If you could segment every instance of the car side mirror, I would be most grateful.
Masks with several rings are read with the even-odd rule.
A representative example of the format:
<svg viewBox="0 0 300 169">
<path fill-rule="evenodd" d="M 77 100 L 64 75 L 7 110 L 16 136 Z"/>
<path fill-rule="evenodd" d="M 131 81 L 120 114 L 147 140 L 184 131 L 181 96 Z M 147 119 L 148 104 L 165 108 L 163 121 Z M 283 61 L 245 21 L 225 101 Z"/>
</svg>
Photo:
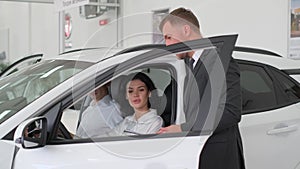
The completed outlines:
<svg viewBox="0 0 300 169">
<path fill-rule="evenodd" d="M 29 149 L 31 148 L 35 148 L 42 147 L 46 145 L 47 135 L 47 121 L 46 117 L 37 117 L 35 118 L 29 119 L 23 122 L 18 126 L 14 135 L 14 139 L 16 144 L 21 144 L 23 148 Z"/>
</svg>

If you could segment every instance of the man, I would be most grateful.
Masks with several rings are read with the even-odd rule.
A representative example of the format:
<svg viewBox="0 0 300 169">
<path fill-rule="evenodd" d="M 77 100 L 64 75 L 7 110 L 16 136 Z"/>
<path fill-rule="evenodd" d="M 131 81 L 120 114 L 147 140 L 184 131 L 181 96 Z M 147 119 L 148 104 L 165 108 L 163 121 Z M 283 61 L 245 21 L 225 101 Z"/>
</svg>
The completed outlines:
<svg viewBox="0 0 300 169">
<path fill-rule="evenodd" d="M 101 136 L 112 129 L 119 123 L 123 120 L 119 107 L 119 105 L 113 100 L 112 99 L 108 93 L 108 84 L 107 84 L 98 88 L 93 92 L 90 95 L 93 100 L 92 101 L 89 107 L 83 112 L 80 123 L 76 132 L 76 136 L 78 136 L 82 138 L 93 138 L 99 136 Z"/>
<path fill-rule="evenodd" d="M 243 155 L 242 142 L 238 126 L 238 124 L 241 118 L 241 104 L 240 77 L 238 66 L 231 56 L 226 73 L 226 84 L 224 88 L 224 94 L 219 96 L 225 97 L 223 105 L 221 101 L 216 105 L 212 106 L 218 106 L 218 110 L 222 110 L 221 116 L 213 133 L 206 143 L 200 155 L 199 168 L 202 169 L 245 169 Z M 217 50 L 207 50 L 193 51 L 177 54 L 178 59 L 184 59 L 188 58 L 191 62 L 191 70 L 198 86 L 199 102 L 198 106 L 193 105 L 193 100 L 192 96 L 187 97 L 187 103 L 185 108 L 186 118 L 186 123 L 178 125 L 172 125 L 161 129 L 158 133 L 167 133 L 194 130 L 201 130 L 205 123 L 205 118 L 208 117 L 209 106 L 210 100 L 213 96 L 209 96 L 214 84 L 209 82 L 212 61 L 203 64 L 204 60 L 213 60 L 210 58 L 217 56 Z M 160 29 L 162 32 L 167 46 L 173 44 L 202 38 L 199 23 L 195 15 L 189 10 L 182 8 L 178 8 L 173 11 L 163 19 L 160 25 Z M 194 91 L 190 91 L 190 94 L 197 93 Z M 184 92 L 189 92 L 188 90 L 192 90 L 191 87 Z"/>
</svg>

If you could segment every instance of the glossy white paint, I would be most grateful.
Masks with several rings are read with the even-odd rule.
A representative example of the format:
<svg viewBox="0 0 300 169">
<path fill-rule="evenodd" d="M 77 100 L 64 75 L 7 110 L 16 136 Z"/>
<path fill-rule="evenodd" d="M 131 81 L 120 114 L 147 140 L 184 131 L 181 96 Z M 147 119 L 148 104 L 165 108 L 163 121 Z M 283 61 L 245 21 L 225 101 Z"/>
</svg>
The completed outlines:
<svg viewBox="0 0 300 169">
<path fill-rule="evenodd" d="M 11 167 L 13 156 L 14 151 L 13 151 L 16 145 L 15 145 L 14 141 L 10 140 L 2 140 L 1 138 L 0 143 L 0 147 L 2 155 L 1 154 L 0 163 L 0 168 L 3 169 L 10 169 Z"/>
<path fill-rule="evenodd" d="M 233 57 L 237 59 L 252 61 L 265 64 L 270 65 L 279 69 L 299 69 L 300 61 L 300 60 L 288 59 L 288 58 L 272 56 L 266 55 L 249 53 L 241 52 L 233 52 Z"/>
<path fill-rule="evenodd" d="M 300 83 L 300 75 L 289 75 L 296 80 Z"/>
<path fill-rule="evenodd" d="M 197 168 L 198 162 L 198 156 L 200 153 L 200 148 L 209 136 L 200 137 L 171 138 L 159 139 L 122 141 L 108 142 L 101 142 L 77 144 L 55 145 L 48 145 L 42 148 L 31 150 L 25 150 L 23 149 L 19 151 L 15 165 L 15 169 L 49 168 L 56 169 L 67 169 L 71 168 L 75 169 L 90 168 L 122 168 L 126 169 L 139 168 L 167 168 L 174 169 L 193 168 Z"/>
<path fill-rule="evenodd" d="M 247 115 L 243 115 L 240 125 L 241 134 L 243 139 L 243 143 L 246 162 L 248 168 L 253 169 L 259 168 L 268 169 L 278 169 L 282 168 L 289 169 L 294 169 L 300 161 L 300 152 L 296 145 L 300 144 L 299 143 L 300 137 L 300 103 L 274 110 L 264 112 L 260 112 Z"/>
</svg>

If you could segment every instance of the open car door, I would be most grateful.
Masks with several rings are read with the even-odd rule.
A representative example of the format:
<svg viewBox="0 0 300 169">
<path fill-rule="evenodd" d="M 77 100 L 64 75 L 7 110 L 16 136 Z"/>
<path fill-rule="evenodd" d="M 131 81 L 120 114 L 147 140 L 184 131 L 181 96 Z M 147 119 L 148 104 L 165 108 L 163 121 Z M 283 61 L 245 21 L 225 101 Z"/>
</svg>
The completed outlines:
<svg viewBox="0 0 300 169">
<path fill-rule="evenodd" d="M 166 98 L 170 103 L 168 120 L 170 124 L 180 124 L 185 122 L 184 103 L 184 89 L 187 87 L 185 82 L 188 72 L 184 61 L 176 58 L 177 53 L 206 49 L 214 49 L 219 55 L 220 60 L 230 57 L 238 35 L 229 35 L 202 39 L 168 46 L 163 46 L 149 50 L 140 49 L 141 51 L 121 53 L 106 59 L 93 66 L 88 70 L 96 70 L 86 79 L 78 78 L 84 71 L 65 83 L 72 83 L 73 87 L 61 92 L 63 96 L 45 103 L 48 107 L 45 111 L 37 113 L 32 112 L 36 117 L 41 116 L 47 120 L 47 125 L 41 126 L 39 130 L 44 131 L 48 131 L 47 138 L 43 137 L 34 138 L 37 143 L 44 143 L 34 147 L 25 147 L 31 143 L 27 141 L 25 146 L 21 141 L 25 134 L 16 132 L 14 139 L 19 150 L 14 156 L 14 160 L 13 165 L 15 169 L 22 168 L 40 168 L 40 167 L 65 169 L 70 168 L 119 168 L 125 169 L 140 168 L 172 168 L 176 169 L 183 168 L 198 168 L 200 154 L 205 143 L 211 134 L 216 124 L 214 123 L 215 115 L 209 115 L 206 125 L 202 128 L 191 131 L 186 131 L 179 133 L 153 134 L 140 134 L 120 136 L 102 136 L 86 138 L 81 138 L 76 136 L 76 127 L 78 123 L 78 114 L 66 110 L 71 107 L 89 94 L 92 90 L 111 82 L 111 94 L 113 99 L 117 100 L 122 108 L 123 104 L 120 97 L 125 94 L 120 88 L 125 85 L 114 85 L 115 82 L 122 82 L 119 77 L 123 77 L 133 72 L 142 72 L 148 75 L 154 82 L 158 89 L 158 94 L 151 105 L 158 110 L 158 115 L 162 116 L 166 107 L 160 108 L 160 105 L 169 106 L 165 102 L 158 100 Z M 166 96 L 163 91 L 170 84 L 171 87 L 172 97 Z M 30 124 L 21 124 L 16 131 L 26 131 L 24 127 Z M 103 67 L 109 64 L 112 66 L 104 68 Z M 130 115 L 128 111 L 124 116 Z M 126 56 L 126 61 L 121 60 Z"/>
</svg>

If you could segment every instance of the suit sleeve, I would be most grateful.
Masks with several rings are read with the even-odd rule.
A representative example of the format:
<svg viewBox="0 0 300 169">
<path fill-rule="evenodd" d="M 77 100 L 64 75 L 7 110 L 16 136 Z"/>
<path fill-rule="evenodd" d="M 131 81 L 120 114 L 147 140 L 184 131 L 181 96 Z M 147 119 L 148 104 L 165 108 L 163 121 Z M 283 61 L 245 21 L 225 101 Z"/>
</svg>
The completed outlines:
<svg viewBox="0 0 300 169">
<path fill-rule="evenodd" d="M 240 73 L 239 68 L 237 64 L 233 58 L 231 58 L 226 75 L 226 82 L 227 86 L 226 89 L 226 93 L 223 93 L 221 97 L 225 98 L 227 99 L 222 99 L 226 101 L 224 102 L 220 101 L 222 102 L 218 105 L 218 111 L 222 111 L 223 109 L 223 113 L 215 131 L 215 133 L 219 132 L 225 129 L 236 125 L 240 122 L 241 118 L 241 94 L 240 77 Z"/>
</svg>

